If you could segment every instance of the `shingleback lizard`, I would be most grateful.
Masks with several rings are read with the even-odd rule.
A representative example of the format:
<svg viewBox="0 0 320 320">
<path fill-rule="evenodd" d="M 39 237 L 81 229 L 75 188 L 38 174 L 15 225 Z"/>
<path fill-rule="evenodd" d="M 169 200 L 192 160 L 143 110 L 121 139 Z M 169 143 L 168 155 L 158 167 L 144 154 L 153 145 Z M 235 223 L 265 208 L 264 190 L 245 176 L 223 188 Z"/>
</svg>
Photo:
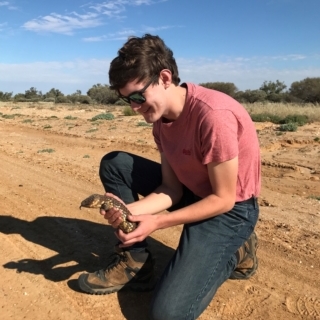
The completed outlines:
<svg viewBox="0 0 320 320">
<path fill-rule="evenodd" d="M 80 208 L 81 210 L 81 207 L 94 208 L 100 208 L 107 211 L 108 210 L 112 208 L 118 209 L 121 213 L 121 217 L 123 221 L 120 223 L 119 227 L 123 232 L 127 233 L 131 232 L 136 229 L 137 225 L 137 223 L 128 221 L 127 218 L 128 215 L 131 215 L 130 211 L 121 202 L 114 198 L 106 195 L 92 194 L 92 195 L 85 199 L 81 202 Z"/>
</svg>

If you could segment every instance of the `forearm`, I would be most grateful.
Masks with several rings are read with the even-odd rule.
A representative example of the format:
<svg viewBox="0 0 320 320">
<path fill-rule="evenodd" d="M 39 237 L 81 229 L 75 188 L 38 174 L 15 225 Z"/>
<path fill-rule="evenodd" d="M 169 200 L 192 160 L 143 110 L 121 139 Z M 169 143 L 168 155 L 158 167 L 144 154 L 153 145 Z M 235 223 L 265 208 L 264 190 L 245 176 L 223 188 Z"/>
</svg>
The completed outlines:
<svg viewBox="0 0 320 320">
<path fill-rule="evenodd" d="M 127 205 L 128 209 L 132 212 L 133 215 L 150 214 L 155 214 L 163 211 L 171 207 L 172 205 L 177 203 L 181 199 L 182 195 L 182 190 L 173 190 L 162 185 L 153 192 L 147 196 L 133 203 Z"/>
<path fill-rule="evenodd" d="M 158 229 L 161 229 L 171 227 L 177 225 L 190 223 L 207 219 L 224 213 L 231 210 L 234 205 L 234 198 L 220 198 L 213 194 L 193 204 L 175 211 L 158 216 L 157 219 Z"/>
</svg>

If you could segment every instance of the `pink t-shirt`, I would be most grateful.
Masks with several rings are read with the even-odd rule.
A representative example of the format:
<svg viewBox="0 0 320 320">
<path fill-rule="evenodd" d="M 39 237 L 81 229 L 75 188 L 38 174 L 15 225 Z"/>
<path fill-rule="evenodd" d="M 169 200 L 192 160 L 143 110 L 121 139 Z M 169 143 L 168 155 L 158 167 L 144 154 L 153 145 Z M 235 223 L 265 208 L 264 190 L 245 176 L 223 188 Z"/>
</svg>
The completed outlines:
<svg viewBox="0 0 320 320">
<path fill-rule="evenodd" d="M 160 120 L 154 123 L 153 130 L 154 138 L 160 152 L 164 153 L 169 163 L 180 181 L 196 195 L 203 198 L 213 193 L 209 178 L 207 168 L 207 164 L 211 162 L 223 162 L 238 157 L 238 175 L 236 193 L 236 201 L 242 201 L 259 195 L 261 186 L 260 163 L 260 150 L 255 127 L 249 115 L 242 105 L 226 94 L 193 84 L 181 84 L 187 88 L 187 94 L 185 106 L 178 119 L 170 123 L 165 123 Z"/>
</svg>

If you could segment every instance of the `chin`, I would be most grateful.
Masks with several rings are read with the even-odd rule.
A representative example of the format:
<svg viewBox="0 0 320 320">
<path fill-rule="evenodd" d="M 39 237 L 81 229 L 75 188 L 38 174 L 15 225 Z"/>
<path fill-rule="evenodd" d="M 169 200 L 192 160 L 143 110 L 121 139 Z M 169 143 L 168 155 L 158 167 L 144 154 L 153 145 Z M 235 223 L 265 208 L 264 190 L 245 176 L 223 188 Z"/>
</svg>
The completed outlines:
<svg viewBox="0 0 320 320">
<path fill-rule="evenodd" d="M 153 123 L 159 120 L 161 118 L 158 115 L 154 114 L 146 114 L 142 116 L 144 117 L 144 118 L 147 123 Z"/>
</svg>

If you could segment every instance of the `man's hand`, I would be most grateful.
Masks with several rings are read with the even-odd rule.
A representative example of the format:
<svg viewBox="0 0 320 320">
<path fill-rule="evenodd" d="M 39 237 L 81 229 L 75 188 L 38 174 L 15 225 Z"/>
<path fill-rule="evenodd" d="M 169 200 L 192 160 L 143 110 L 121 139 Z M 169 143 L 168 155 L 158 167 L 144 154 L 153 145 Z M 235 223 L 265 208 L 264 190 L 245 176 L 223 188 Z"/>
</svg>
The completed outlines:
<svg viewBox="0 0 320 320">
<path fill-rule="evenodd" d="M 138 223 L 138 227 L 133 231 L 127 234 L 120 230 L 115 231 L 117 238 L 123 243 L 118 246 L 120 247 L 127 247 L 133 245 L 134 243 L 143 241 L 146 238 L 153 232 L 158 229 L 158 223 L 159 215 L 130 215 L 128 218 L 129 221 Z"/>
<path fill-rule="evenodd" d="M 120 223 L 123 221 L 121 217 L 121 213 L 119 209 L 113 208 L 110 209 L 106 211 L 104 209 L 100 209 L 100 214 L 103 215 L 103 216 L 113 228 L 118 228 Z M 114 195 L 111 193 L 106 193 L 106 195 L 114 198 L 125 205 L 123 201 L 118 197 Z"/>
</svg>

